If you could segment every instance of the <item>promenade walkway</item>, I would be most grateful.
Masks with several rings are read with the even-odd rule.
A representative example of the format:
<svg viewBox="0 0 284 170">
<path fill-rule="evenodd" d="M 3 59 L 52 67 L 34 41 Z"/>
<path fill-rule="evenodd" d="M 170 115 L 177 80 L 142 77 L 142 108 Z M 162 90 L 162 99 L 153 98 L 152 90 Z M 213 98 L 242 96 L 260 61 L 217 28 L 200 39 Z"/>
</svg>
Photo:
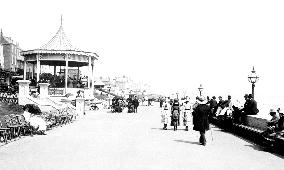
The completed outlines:
<svg viewBox="0 0 284 170">
<path fill-rule="evenodd" d="M 160 117 L 160 109 L 156 106 L 141 106 L 138 114 L 122 113 L 108 113 L 101 111 L 90 111 L 81 119 L 71 124 L 48 131 L 47 135 L 43 136 L 25 137 L 21 139 L 0 147 L 0 170 L 89 170 L 118 170 L 146 170 L 150 169 L 157 170 L 161 169 L 178 170 L 201 169 L 220 170 L 249 169 L 264 170 L 269 169 L 278 170 L 282 170 L 284 166 L 284 158 L 278 155 L 263 151 L 260 147 L 231 134 L 226 133 L 221 131 L 217 128 L 212 127 L 213 141 L 209 130 L 207 134 L 208 145 L 204 146 L 198 144 L 199 134 L 193 130 L 185 131 L 180 127 L 179 131 L 167 130 L 168 131 L 161 130 Z"/>
</svg>

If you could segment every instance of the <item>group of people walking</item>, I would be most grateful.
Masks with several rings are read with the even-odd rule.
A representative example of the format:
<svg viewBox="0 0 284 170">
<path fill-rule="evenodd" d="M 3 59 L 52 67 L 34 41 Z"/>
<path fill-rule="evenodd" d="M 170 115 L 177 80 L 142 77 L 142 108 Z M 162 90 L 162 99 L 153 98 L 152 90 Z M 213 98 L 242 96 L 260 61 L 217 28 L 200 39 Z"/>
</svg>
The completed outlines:
<svg viewBox="0 0 284 170">
<path fill-rule="evenodd" d="M 196 101 L 192 106 L 187 99 L 184 103 L 180 104 L 178 99 L 174 99 L 172 103 L 165 101 L 165 102 L 162 107 L 162 122 L 164 126 L 163 129 L 167 131 L 168 124 L 169 124 L 174 127 L 174 131 L 176 131 L 178 126 L 180 125 L 181 119 L 186 131 L 188 131 L 189 124 L 193 124 L 193 130 L 198 131 L 200 132 L 200 136 L 199 140 L 200 144 L 205 146 L 206 144 L 205 132 L 210 129 L 209 128 L 209 116 L 211 112 L 209 105 L 207 105 L 207 100 L 202 96 L 198 96 L 197 98 L 196 96 Z"/>
</svg>

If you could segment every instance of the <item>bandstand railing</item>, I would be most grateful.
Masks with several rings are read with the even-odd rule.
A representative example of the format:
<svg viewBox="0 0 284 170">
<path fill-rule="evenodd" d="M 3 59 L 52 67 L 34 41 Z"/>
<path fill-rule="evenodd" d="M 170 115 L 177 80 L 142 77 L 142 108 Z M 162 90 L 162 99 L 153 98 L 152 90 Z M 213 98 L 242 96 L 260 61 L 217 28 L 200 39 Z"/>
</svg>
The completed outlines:
<svg viewBox="0 0 284 170">
<path fill-rule="evenodd" d="M 66 94 L 65 89 L 63 88 L 49 88 L 48 91 L 48 95 L 53 96 L 62 96 Z"/>
</svg>

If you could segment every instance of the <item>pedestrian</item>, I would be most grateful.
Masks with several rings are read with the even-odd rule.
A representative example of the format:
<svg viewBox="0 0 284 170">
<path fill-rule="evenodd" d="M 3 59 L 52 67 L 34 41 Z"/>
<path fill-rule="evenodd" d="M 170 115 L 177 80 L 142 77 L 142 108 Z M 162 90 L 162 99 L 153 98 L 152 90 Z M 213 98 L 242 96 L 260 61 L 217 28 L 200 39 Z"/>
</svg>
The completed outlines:
<svg viewBox="0 0 284 170">
<path fill-rule="evenodd" d="M 137 111 L 139 104 L 139 99 L 138 101 L 137 96 L 135 96 L 135 98 L 133 100 L 134 109 L 134 113 L 137 113 Z"/>
<path fill-rule="evenodd" d="M 162 122 L 164 125 L 163 129 L 166 130 L 167 130 L 167 126 L 169 121 L 169 115 L 170 109 L 169 104 L 165 101 L 162 108 L 162 112 L 161 116 L 162 118 Z"/>
<path fill-rule="evenodd" d="M 174 127 L 174 131 L 177 130 L 177 127 L 179 124 L 180 108 L 180 105 L 178 101 L 178 99 L 174 99 L 174 101 L 171 108 L 172 117 L 171 115 L 172 121 L 171 123 Z"/>
<path fill-rule="evenodd" d="M 188 131 L 188 126 L 192 119 L 191 112 L 191 106 L 188 100 L 186 102 L 185 100 L 184 107 L 183 121 L 185 128 L 185 130 Z"/>
<path fill-rule="evenodd" d="M 198 131 L 199 131 L 200 135 L 199 142 L 200 144 L 205 146 L 206 144 L 205 132 L 208 130 L 209 130 L 209 117 L 208 119 L 210 112 L 210 107 L 206 104 L 207 102 L 203 96 L 199 96 L 201 97 L 197 97 L 197 102 L 198 104 L 196 108 L 194 109 L 193 114 L 193 126 L 194 124 L 193 130 Z"/>
<path fill-rule="evenodd" d="M 163 106 L 163 101 L 164 103 L 163 98 L 159 98 L 160 106 L 161 109 Z"/>
</svg>

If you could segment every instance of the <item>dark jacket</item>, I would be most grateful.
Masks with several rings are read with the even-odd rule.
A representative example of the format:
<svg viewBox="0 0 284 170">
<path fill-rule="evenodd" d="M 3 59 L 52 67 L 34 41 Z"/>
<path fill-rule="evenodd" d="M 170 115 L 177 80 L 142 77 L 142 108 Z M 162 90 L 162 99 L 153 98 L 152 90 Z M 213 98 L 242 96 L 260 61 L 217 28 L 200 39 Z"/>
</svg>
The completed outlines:
<svg viewBox="0 0 284 170">
<path fill-rule="evenodd" d="M 284 116 L 281 116 L 283 117 L 279 117 L 281 118 L 279 119 L 277 125 L 278 123 L 277 127 L 277 130 L 280 131 L 284 130 Z"/>
<path fill-rule="evenodd" d="M 218 104 L 216 100 L 215 99 L 211 99 L 209 103 L 210 105 L 211 110 L 212 109 L 217 107 Z"/>
<path fill-rule="evenodd" d="M 224 100 L 220 100 L 217 105 L 217 107 L 221 107 L 223 110 L 224 106 Z"/>
<path fill-rule="evenodd" d="M 133 103 L 134 107 L 138 107 L 139 106 L 139 102 L 138 99 L 135 98 L 133 101 Z"/>
<path fill-rule="evenodd" d="M 204 104 L 199 104 L 196 108 L 192 114 L 193 114 L 193 126 L 194 124 L 193 130 L 199 131 L 203 131 L 204 132 L 207 130 L 209 130 L 209 121 L 208 117 L 210 113 L 210 107 L 208 105 Z"/>
<path fill-rule="evenodd" d="M 256 115 L 259 111 L 257 107 L 257 103 L 254 99 L 250 99 L 247 104 L 247 110 L 245 111 L 246 113 L 246 115 Z"/>
<path fill-rule="evenodd" d="M 178 110 L 179 111 L 180 110 L 180 106 L 179 102 L 174 102 L 172 105 L 172 112 L 174 110 Z"/>
</svg>

